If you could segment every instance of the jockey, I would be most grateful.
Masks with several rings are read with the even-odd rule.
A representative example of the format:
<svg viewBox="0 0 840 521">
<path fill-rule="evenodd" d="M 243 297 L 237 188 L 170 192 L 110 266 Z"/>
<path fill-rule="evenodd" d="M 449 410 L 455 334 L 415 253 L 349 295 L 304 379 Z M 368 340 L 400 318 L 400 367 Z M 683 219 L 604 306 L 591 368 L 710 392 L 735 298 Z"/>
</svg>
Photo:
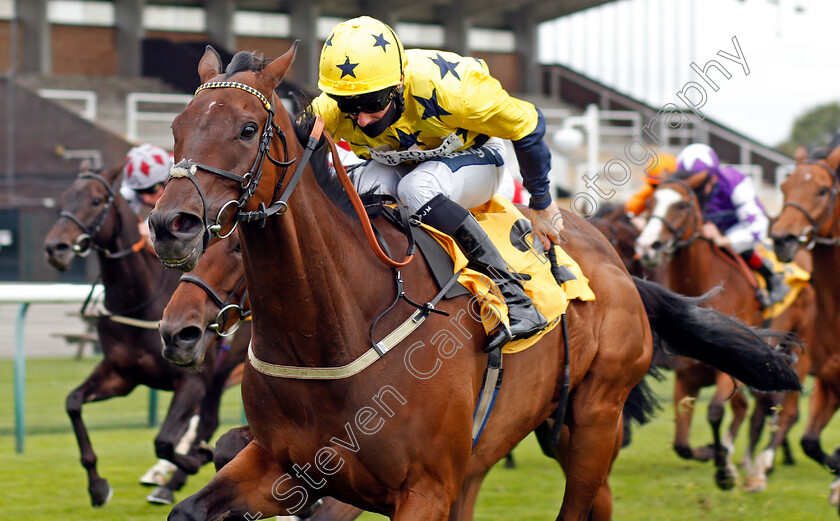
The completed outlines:
<svg viewBox="0 0 840 521">
<path fill-rule="evenodd" d="M 782 274 L 773 273 L 772 261 L 762 258 L 754 248 L 759 243 L 766 238 L 769 222 L 763 207 L 758 199 L 752 180 L 732 166 L 722 166 L 715 152 L 706 144 L 690 144 L 677 156 L 677 169 L 695 173 L 707 170 L 710 175 L 703 206 L 704 225 L 700 234 L 720 247 L 728 247 L 740 254 L 751 268 L 758 271 L 764 278 L 767 284 L 767 294 L 759 296 L 766 307 L 782 300 L 788 290 Z"/>
<path fill-rule="evenodd" d="M 406 51 L 392 29 L 378 20 L 365 16 L 337 24 L 321 50 L 318 87 L 324 92 L 311 103 L 310 110 L 325 119 L 325 129 L 336 138 L 346 139 L 356 155 L 368 161 L 357 170 L 359 191 L 377 187 L 377 193 L 397 197 L 425 223 L 453 237 L 475 268 L 487 274 L 499 287 L 508 305 L 510 328 L 502 327 L 491 333 L 487 350 L 503 346 L 511 339 L 527 338 L 543 329 L 547 324 L 475 218 L 466 210 L 484 204 L 497 190 L 503 177 L 506 152 L 502 139 L 512 140 L 526 188 L 530 191 L 531 219 L 539 233 L 559 245 L 563 222 L 549 192 L 550 151 L 544 141 L 545 123 L 542 113 L 533 104 L 511 97 L 490 74 L 484 61 L 442 51 L 413 49 Z"/>
<path fill-rule="evenodd" d="M 169 176 L 170 169 L 173 164 L 173 156 L 161 148 L 151 144 L 144 144 L 130 149 L 126 157 L 120 193 L 139 216 L 143 212 L 148 213 L 163 194 L 164 185 Z M 145 219 L 139 223 L 139 230 L 149 246 L 152 246 L 149 234 L 149 228 Z"/>
<path fill-rule="evenodd" d="M 670 154 L 662 153 L 657 156 L 657 162 L 645 176 L 643 185 L 638 191 L 631 196 L 625 204 L 625 213 L 631 218 L 639 216 L 647 210 L 647 203 L 661 179 L 676 171 L 677 162 L 677 158 Z"/>
</svg>

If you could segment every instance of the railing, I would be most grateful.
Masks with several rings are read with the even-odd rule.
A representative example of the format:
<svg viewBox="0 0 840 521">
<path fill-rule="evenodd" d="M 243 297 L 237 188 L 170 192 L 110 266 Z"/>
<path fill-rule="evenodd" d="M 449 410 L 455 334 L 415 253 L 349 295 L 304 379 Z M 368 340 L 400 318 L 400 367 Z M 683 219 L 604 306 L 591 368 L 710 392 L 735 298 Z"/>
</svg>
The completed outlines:
<svg viewBox="0 0 840 521">
<path fill-rule="evenodd" d="M 89 121 L 95 121 L 97 117 L 97 96 L 96 92 L 87 90 L 46 89 L 39 89 L 38 94 L 44 98 L 60 100 L 74 100 L 83 102 L 83 108 L 80 112 L 80 116 Z"/>
<path fill-rule="evenodd" d="M 129 141 L 135 142 L 139 142 L 139 122 L 162 122 L 167 124 L 171 123 L 185 105 L 192 99 L 192 95 L 180 94 L 136 93 L 129 93 L 126 99 L 126 115 L 127 129 L 126 136 Z M 147 111 L 141 110 L 141 104 L 152 103 L 158 105 L 176 105 L 179 107 L 173 112 Z"/>
<path fill-rule="evenodd" d="M 24 450 L 25 432 L 25 388 L 26 366 L 25 341 L 24 329 L 27 310 L 31 304 L 53 304 L 80 303 L 85 301 L 91 293 L 92 289 L 90 285 L 82 284 L 51 284 L 14 283 L 0 285 L 0 304 L 19 304 L 15 330 L 14 371 L 14 399 L 16 451 L 21 454 Z M 156 391 L 152 389 L 150 394 L 149 413 L 149 419 L 157 417 L 157 396 Z M 93 298 L 99 297 L 104 290 L 100 284 L 93 288 Z"/>
</svg>

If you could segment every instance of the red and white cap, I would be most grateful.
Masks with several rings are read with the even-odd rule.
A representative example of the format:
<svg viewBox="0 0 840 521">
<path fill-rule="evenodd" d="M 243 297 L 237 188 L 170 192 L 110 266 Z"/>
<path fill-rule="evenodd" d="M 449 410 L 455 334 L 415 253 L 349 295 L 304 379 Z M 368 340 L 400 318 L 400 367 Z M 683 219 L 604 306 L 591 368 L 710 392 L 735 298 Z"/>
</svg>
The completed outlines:
<svg viewBox="0 0 840 521">
<path fill-rule="evenodd" d="M 126 156 L 127 163 L 124 168 L 124 184 L 135 190 L 144 190 L 150 188 L 159 183 L 164 183 L 168 178 L 173 161 L 172 155 L 160 147 L 150 144 L 144 144 L 131 149 Z"/>
</svg>

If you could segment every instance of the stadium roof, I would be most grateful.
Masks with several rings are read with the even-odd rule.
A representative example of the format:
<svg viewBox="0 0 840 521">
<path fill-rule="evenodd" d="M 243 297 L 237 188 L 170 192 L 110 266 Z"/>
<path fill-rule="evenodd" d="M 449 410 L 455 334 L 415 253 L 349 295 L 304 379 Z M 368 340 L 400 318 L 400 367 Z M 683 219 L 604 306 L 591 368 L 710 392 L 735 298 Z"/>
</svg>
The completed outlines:
<svg viewBox="0 0 840 521">
<path fill-rule="evenodd" d="M 532 9 L 533 20 L 537 23 L 553 19 L 607 3 L 613 0 L 420 0 L 395 2 L 387 0 L 304 0 L 316 4 L 321 16 L 341 18 L 350 18 L 363 13 L 373 13 L 392 12 L 401 22 L 439 24 L 449 17 L 453 15 L 470 18 L 474 26 L 487 28 L 508 29 L 513 27 L 514 19 L 511 14 L 524 8 Z M 292 4 L 303 0 L 237 0 L 236 5 L 238 10 L 276 12 L 289 12 L 292 8 Z M 146 5 L 160 5 L 194 7 L 201 7 L 207 4 L 208 0 L 146 0 Z"/>
</svg>

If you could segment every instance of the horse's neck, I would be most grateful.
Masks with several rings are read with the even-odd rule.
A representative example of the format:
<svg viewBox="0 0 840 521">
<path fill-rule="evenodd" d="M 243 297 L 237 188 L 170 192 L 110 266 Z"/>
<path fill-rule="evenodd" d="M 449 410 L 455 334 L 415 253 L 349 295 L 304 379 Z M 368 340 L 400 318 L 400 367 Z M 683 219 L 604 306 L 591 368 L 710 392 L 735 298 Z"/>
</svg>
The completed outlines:
<svg viewBox="0 0 840 521">
<path fill-rule="evenodd" d="M 285 214 L 270 216 L 261 230 L 257 225 L 242 226 L 240 233 L 250 301 L 253 312 L 253 339 L 259 355 L 277 363 L 315 365 L 332 365 L 352 357 L 358 347 L 366 345 L 367 331 L 373 316 L 385 308 L 380 306 L 383 294 L 391 299 L 393 285 L 389 271 L 379 264 L 369 251 L 359 223 L 345 214 L 331 202 L 318 185 L 312 173 L 307 170 L 289 200 L 289 209 Z M 282 354 L 276 349 L 267 351 L 259 345 L 283 345 Z"/>
<path fill-rule="evenodd" d="M 677 250 L 669 264 L 669 281 L 672 290 L 690 296 L 695 296 L 703 294 L 716 286 L 721 281 L 713 274 L 720 274 L 721 261 L 713 251 L 713 246 L 710 242 L 698 238 L 690 245 Z"/>
<path fill-rule="evenodd" d="M 147 302 L 159 293 L 164 281 L 164 268 L 150 255 L 143 251 L 127 255 L 120 258 L 110 258 L 103 252 L 97 251 L 103 285 L 105 289 L 105 304 L 108 309 L 114 312 L 135 307 Z M 114 202 L 117 219 L 115 223 L 115 231 L 107 242 L 99 245 L 114 253 L 126 250 L 141 239 L 137 225 L 138 217 L 124 200 L 119 199 Z M 146 306 L 130 314 L 152 319 L 158 319 L 162 309 L 152 309 L 156 306 Z"/>
<path fill-rule="evenodd" d="M 840 263 L 840 246 L 826 245 L 816 245 L 813 250 L 813 265 L 812 282 L 818 302 L 817 307 L 823 314 L 828 311 L 832 317 L 836 317 L 835 313 L 840 304 L 840 280 L 837 276 L 837 267 Z"/>
</svg>

